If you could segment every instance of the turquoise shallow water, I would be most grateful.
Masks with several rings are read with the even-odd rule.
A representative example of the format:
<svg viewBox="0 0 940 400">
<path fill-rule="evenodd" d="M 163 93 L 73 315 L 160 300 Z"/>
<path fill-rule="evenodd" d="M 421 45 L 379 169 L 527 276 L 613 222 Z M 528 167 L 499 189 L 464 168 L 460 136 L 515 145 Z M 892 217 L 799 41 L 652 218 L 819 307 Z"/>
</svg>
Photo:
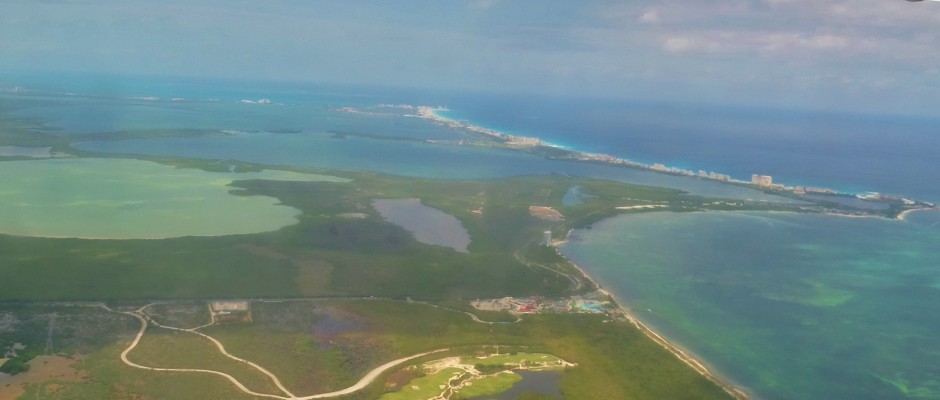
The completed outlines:
<svg viewBox="0 0 940 400">
<path fill-rule="evenodd" d="M 708 213 L 659 213 L 625 216 L 595 224 L 591 230 L 577 231 L 562 251 L 618 296 L 641 319 L 702 358 L 733 381 L 765 399 L 940 399 L 940 267 L 940 212 L 913 213 L 906 221 L 779 213 Z"/>
</svg>

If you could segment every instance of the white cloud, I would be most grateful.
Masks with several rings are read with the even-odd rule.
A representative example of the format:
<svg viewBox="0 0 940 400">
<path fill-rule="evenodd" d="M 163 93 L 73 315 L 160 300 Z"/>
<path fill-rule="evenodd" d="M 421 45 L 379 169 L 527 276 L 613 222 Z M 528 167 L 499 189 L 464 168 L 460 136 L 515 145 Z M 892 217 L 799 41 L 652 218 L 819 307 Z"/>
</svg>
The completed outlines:
<svg viewBox="0 0 940 400">
<path fill-rule="evenodd" d="M 690 38 L 682 37 L 672 37 L 666 39 L 663 44 L 663 48 L 667 51 L 675 53 L 688 51 L 689 50 L 693 50 L 693 47 L 698 44 Z"/>
<path fill-rule="evenodd" d="M 660 0 L 654 3 L 647 1 L 609 4 L 594 11 L 598 18 L 607 24 L 607 35 L 618 39 L 605 41 L 611 49 L 643 46 L 670 54 L 708 55 L 715 54 L 750 56 L 808 63 L 844 62 L 855 58 L 855 68 L 863 68 L 873 63 L 896 62 L 925 64 L 940 57 L 940 30 L 940 8 L 932 4 L 907 2 L 899 0 L 832 0 L 807 2 L 802 0 L 729 0 L 721 1 L 699 0 Z"/>
<path fill-rule="evenodd" d="M 658 23 L 660 20 L 658 12 L 654 9 L 650 9 L 645 12 L 640 16 L 639 21 L 646 23 Z"/>
</svg>

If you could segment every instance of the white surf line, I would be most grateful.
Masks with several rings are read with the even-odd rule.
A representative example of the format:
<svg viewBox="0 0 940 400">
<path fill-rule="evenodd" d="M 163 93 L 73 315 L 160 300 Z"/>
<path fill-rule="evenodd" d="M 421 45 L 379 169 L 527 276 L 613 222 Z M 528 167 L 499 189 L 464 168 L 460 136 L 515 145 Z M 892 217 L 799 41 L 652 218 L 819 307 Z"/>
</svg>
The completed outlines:
<svg viewBox="0 0 940 400">
<path fill-rule="evenodd" d="M 213 374 L 226 378 L 244 393 L 255 396 L 285 400 L 307 400 L 334 397 L 350 394 L 363 389 L 373 382 L 378 377 L 388 370 L 406 362 L 431 354 L 448 351 L 448 348 L 434 350 L 394 360 L 384 364 L 370 371 L 357 383 L 347 388 L 332 392 L 300 397 L 294 395 L 285 389 L 283 389 L 290 397 L 255 392 L 245 386 L 233 376 L 219 371 L 200 369 L 161 368 L 144 366 L 131 361 L 126 357 L 140 342 L 149 324 L 143 310 L 154 304 L 149 304 L 133 312 L 114 311 L 102 303 L 101 307 L 108 311 L 129 315 L 141 321 L 141 327 L 132 343 L 121 354 L 122 361 L 127 365 L 135 368 L 153 371 L 176 372 L 192 372 Z M 154 325 L 162 328 L 194 333 L 205 337 L 213 341 L 226 356 L 254 366 L 264 373 L 269 374 L 280 388 L 280 382 L 273 374 L 251 362 L 237 358 L 226 353 L 221 343 L 209 336 L 192 330 L 163 326 L 156 322 L 151 320 Z"/>
<path fill-rule="evenodd" d="M 635 205 L 633 206 L 623 206 L 615 207 L 616 210 L 628 210 L 647 209 L 664 208 L 668 206 L 666 205 Z"/>
</svg>

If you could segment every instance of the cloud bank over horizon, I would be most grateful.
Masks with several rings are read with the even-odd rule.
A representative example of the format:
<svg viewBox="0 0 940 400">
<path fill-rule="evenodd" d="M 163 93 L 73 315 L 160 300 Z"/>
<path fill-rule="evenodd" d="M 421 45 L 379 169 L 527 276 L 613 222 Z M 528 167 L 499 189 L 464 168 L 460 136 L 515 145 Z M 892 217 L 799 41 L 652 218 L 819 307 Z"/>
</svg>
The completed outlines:
<svg viewBox="0 0 940 400">
<path fill-rule="evenodd" d="M 896 0 L 746 0 L 578 1 L 471 0 L 460 2 L 416 1 L 403 4 L 375 1 L 363 2 L 278 0 L 208 1 L 193 3 L 171 0 L 165 2 L 82 0 L 51 0 L 32 2 L 0 0 L 6 12 L 0 15 L 0 69 L 11 71 L 37 70 L 298 81 L 321 83 L 356 83 L 425 88 L 481 90 L 677 100 L 871 110 L 916 110 L 924 114 L 939 115 L 927 105 L 940 101 L 940 5 Z"/>
</svg>

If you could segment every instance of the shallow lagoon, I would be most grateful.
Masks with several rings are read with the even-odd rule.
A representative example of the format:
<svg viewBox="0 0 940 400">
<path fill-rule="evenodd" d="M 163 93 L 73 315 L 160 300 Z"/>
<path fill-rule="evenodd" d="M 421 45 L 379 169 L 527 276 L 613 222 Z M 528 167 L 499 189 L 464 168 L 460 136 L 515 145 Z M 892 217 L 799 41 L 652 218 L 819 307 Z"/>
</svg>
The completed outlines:
<svg viewBox="0 0 940 400">
<path fill-rule="evenodd" d="M 765 399 L 940 399 L 940 337 L 935 333 L 940 324 L 940 255 L 935 249 L 940 240 L 940 212 L 915 212 L 904 221 L 786 213 L 651 213 L 618 217 L 594 225 L 592 230 L 576 231 L 562 250 L 632 309 L 637 316 L 674 341 L 696 353 L 722 373 Z"/>
<path fill-rule="evenodd" d="M 423 205 L 419 199 L 375 199 L 372 204 L 376 209 L 386 220 L 402 227 L 412 233 L 419 242 L 451 248 L 459 252 L 466 253 L 470 240 L 469 234 L 460 221 L 453 216 L 434 208 Z"/>
<path fill-rule="evenodd" d="M 270 197 L 233 195 L 228 184 L 235 180 L 261 179 L 301 181 L 346 181 L 335 177 L 279 171 L 267 171 L 251 173 L 213 173 L 192 169 L 179 169 L 151 162 L 123 159 L 56 159 L 52 160 L 9 161 L 0 163 L 0 205 L 0 233 L 23 236 L 69 238 L 118 239 L 154 239 L 187 236 L 210 236 L 253 233 L 270 231 L 296 223 L 297 209 L 279 205 L 278 200 Z"/>
</svg>

